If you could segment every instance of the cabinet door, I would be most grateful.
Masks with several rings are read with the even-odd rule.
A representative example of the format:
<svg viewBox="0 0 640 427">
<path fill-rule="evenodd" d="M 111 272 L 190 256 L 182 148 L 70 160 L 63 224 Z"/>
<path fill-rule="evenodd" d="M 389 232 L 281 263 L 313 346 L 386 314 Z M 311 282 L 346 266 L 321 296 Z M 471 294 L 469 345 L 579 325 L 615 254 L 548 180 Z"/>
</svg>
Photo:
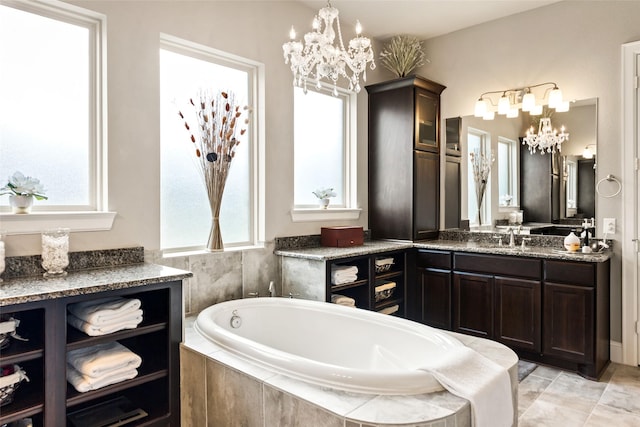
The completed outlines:
<svg viewBox="0 0 640 427">
<path fill-rule="evenodd" d="M 429 91 L 420 88 L 416 88 L 415 99 L 416 106 L 415 117 L 415 149 L 434 152 L 439 152 L 439 96 Z"/>
<path fill-rule="evenodd" d="M 432 269 L 418 268 L 418 278 L 422 292 L 422 309 L 421 322 L 430 326 L 450 330 L 451 326 L 451 275 L 450 271 Z"/>
<path fill-rule="evenodd" d="M 457 332 L 488 338 L 493 338 L 493 276 L 486 275 L 454 272 L 454 278 L 453 301 L 454 305 L 453 309 L 454 313 L 453 330 Z"/>
<path fill-rule="evenodd" d="M 439 226 L 439 157 L 437 154 L 415 151 L 414 204 L 414 240 L 421 240 L 437 237 Z"/>
<path fill-rule="evenodd" d="M 547 282 L 544 287 L 543 355 L 558 356 L 564 359 L 582 363 L 592 362 L 594 355 L 594 288 L 590 287 L 551 283 Z"/>
<path fill-rule="evenodd" d="M 495 339 L 511 347 L 537 352 L 541 352 L 541 281 L 526 280 L 503 277 L 495 277 Z"/>
</svg>

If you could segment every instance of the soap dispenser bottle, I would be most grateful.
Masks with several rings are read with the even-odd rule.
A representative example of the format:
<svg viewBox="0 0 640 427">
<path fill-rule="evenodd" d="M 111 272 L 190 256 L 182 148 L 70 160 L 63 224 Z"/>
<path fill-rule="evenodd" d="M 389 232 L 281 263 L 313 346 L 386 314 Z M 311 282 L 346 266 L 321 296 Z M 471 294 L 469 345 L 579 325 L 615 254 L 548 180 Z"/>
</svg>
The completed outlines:
<svg viewBox="0 0 640 427">
<path fill-rule="evenodd" d="M 565 237 L 564 242 L 564 246 L 567 251 L 571 252 L 575 252 L 579 250 L 580 248 L 580 239 L 575 235 L 573 231 L 570 234 Z"/>
</svg>

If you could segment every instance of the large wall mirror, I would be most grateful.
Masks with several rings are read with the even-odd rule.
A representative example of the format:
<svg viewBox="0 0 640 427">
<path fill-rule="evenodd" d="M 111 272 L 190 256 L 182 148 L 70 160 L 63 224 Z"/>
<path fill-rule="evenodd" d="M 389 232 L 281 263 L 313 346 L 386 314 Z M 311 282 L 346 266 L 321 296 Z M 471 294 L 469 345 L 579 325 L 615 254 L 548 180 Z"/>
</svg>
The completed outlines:
<svg viewBox="0 0 640 427">
<path fill-rule="evenodd" d="M 595 217 L 595 178 L 597 154 L 597 98 L 571 101 L 570 110 L 562 113 L 545 111 L 542 116 L 533 116 L 520 112 L 519 118 L 507 118 L 498 114 L 494 120 L 486 120 L 472 116 L 461 117 L 460 138 L 462 142 L 462 218 L 468 218 L 472 227 L 494 224 L 496 219 L 508 218 L 510 210 L 522 210 L 524 223 L 573 224 L 587 218 Z M 537 133 L 539 117 L 550 117 L 553 127 L 559 130 L 563 125 L 569 136 L 568 140 L 562 143 L 560 152 L 555 155 L 535 153 L 530 154 L 527 145 L 522 145 L 522 139 L 532 125 Z M 494 157 L 486 195 L 481 208 L 482 224 L 478 224 L 477 207 L 475 201 L 475 186 L 473 176 L 469 171 L 468 153 L 476 149 L 487 152 L 491 150 Z"/>
</svg>

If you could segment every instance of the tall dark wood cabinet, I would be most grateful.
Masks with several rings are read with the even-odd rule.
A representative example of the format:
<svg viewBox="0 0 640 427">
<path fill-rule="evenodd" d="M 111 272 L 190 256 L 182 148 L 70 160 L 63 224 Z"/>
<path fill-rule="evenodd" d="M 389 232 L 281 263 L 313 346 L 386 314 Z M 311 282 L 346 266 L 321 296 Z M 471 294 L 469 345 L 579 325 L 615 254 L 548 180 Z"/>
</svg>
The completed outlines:
<svg viewBox="0 0 640 427">
<path fill-rule="evenodd" d="M 365 87 L 369 94 L 369 227 L 373 238 L 412 240 L 421 240 L 436 237 L 439 229 L 440 143 L 440 94 L 446 87 L 418 76 L 411 76 Z"/>
<path fill-rule="evenodd" d="M 542 156 L 538 151 L 532 154 L 528 151 L 528 146 L 520 144 L 520 203 L 525 215 L 525 222 L 554 222 L 561 218 L 560 194 L 562 181 L 561 176 L 560 155 L 546 153 Z"/>
</svg>

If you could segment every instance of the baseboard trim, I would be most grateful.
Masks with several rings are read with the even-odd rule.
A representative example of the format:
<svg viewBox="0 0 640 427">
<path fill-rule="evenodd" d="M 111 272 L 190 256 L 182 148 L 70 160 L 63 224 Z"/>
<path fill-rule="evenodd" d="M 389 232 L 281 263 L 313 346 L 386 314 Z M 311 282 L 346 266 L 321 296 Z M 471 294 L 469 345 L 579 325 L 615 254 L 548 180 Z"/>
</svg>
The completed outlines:
<svg viewBox="0 0 640 427">
<path fill-rule="evenodd" d="M 622 342 L 610 341 L 610 360 L 615 363 L 619 363 L 622 364 L 623 362 L 622 347 Z"/>
</svg>

